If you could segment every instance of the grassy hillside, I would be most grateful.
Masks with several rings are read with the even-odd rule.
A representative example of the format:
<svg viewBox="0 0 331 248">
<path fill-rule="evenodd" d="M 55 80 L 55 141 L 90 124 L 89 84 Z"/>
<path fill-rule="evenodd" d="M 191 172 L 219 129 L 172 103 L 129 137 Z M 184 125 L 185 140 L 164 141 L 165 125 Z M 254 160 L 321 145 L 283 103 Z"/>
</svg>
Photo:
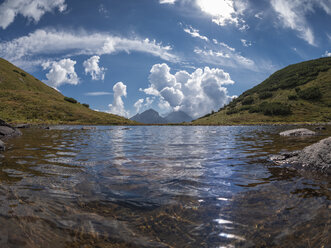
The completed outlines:
<svg viewBox="0 0 331 248">
<path fill-rule="evenodd" d="M 70 102 L 69 98 L 65 98 L 61 93 L 46 85 L 31 75 L 16 67 L 7 61 L 0 58 L 0 119 L 13 123 L 37 123 L 60 124 L 134 124 L 134 122 L 124 118 L 115 115 L 93 111 L 83 104 Z"/>
<path fill-rule="evenodd" d="M 331 122 L 331 57 L 303 62 L 289 66 L 276 72 L 260 84 L 245 92 L 226 106 L 222 108 L 217 112 L 203 117 L 194 121 L 193 124 L 210 125 L 254 124 L 265 123 L 296 123 L 319 122 Z"/>
</svg>

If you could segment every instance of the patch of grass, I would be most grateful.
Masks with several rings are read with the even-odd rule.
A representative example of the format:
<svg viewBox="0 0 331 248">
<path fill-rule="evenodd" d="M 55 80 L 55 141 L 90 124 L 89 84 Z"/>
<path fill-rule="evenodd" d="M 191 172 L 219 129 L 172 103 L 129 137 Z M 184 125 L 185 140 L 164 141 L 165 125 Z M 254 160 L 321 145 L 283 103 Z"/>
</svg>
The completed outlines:
<svg viewBox="0 0 331 248">
<path fill-rule="evenodd" d="M 202 118 L 193 122 L 193 124 L 206 125 L 216 125 L 218 124 L 227 125 L 271 123 L 293 123 L 322 122 L 331 121 L 331 58 L 323 58 L 315 60 L 308 61 L 293 65 L 287 67 L 274 73 L 260 84 L 245 92 L 225 106 L 218 112 L 206 119 Z"/>
<path fill-rule="evenodd" d="M 81 104 L 74 104 L 65 100 L 63 95 L 59 92 L 43 83 L 31 75 L 16 67 L 7 61 L 0 58 L 0 76 L 1 80 L 0 87 L 0 119 L 13 123 L 58 124 L 91 124 L 114 125 L 133 125 L 137 123 L 127 119 L 116 115 L 94 111 Z M 25 76 L 23 85 L 16 73 L 22 75 L 21 71 Z"/>
<path fill-rule="evenodd" d="M 83 103 L 82 105 L 87 108 L 91 107 L 88 105 L 90 104 Z"/>
</svg>

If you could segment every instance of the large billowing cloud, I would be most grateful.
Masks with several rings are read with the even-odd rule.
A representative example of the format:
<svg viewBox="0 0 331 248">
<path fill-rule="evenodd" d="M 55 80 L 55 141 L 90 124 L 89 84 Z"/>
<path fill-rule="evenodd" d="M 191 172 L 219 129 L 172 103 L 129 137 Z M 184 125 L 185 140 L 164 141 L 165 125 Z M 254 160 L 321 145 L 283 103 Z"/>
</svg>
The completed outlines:
<svg viewBox="0 0 331 248">
<path fill-rule="evenodd" d="M 231 79 L 229 74 L 225 72 L 221 69 L 205 67 L 204 69 L 199 68 L 192 73 L 191 74 L 186 71 L 180 71 L 174 74 L 171 73 L 168 65 L 164 63 L 162 64 L 156 64 L 151 68 L 149 79 L 150 83 L 149 88 L 142 90 L 147 94 L 157 96 L 160 100 L 159 107 L 164 109 L 181 110 L 195 118 L 199 117 L 212 111 L 213 110 L 217 111 L 221 107 L 232 99 L 232 97 L 228 95 L 227 89 L 223 86 L 235 83 Z"/>
<path fill-rule="evenodd" d="M 64 84 L 69 84 L 76 85 L 80 82 L 74 68 L 76 61 L 72 60 L 68 58 L 69 59 L 63 59 L 59 61 L 46 62 L 42 64 L 44 70 L 49 69 L 49 71 L 46 75 L 47 79 L 45 82 L 52 87 L 57 88 Z"/>
<path fill-rule="evenodd" d="M 0 27 L 5 30 L 14 20 L 17 15 L 21 15 L 34 21 L 34 22 L 38 22 L 43 15 L 47 12 L 50 12 L 57 8 L 62 13 L 66 8 L 65 0 L 5 0 L 0 6 Z"/>
<path fill-rule="evenodd" d="M 99 67 L 99 63 L 100 57 L 98 56 L 93 56 L 85 61 L 84 61 L 83 65 L 85 70 L 85 74 L 90 74 L 92 78 L 92 80 L 104 80 L 105 74 L 105 68 L 101 67 Z"/>
<path fill-rule="evenodd" d="M 126 117 L 130 116 L 129 115 L 129 113 L 125 110 L 124 103 L 122 99 L 122 97 L 126 97 L 127 93 L 126 88 L 127 90 L 127 86 L 121 82 L 117 82 L 113 87 L 114 96 L 113 103 L 111 104 L 109 104 L 109 109 L 110 108 L 108 112 L 114 114 Z"/>
<path fill-rule="evenodd" d="M 106 33 L 88 33 L 83 31 L 79 33 L 75 32 L 39 29 L 25 36 L 9 41 L 0 43 L 0 56 L 20 66 L 25 60 L 30 62 L 44 55 L 60 55 L 64 56 L 75 55 L 95 55 L 112 54 L 120 52 L 125 52 L 129 53 L 135 51 L 150 54 L 154 56 L 159 57 L 167 61 L 178 62 L 179 58 L 171 53 L 172 48 L 169 46 L 164 46 L 154 40 L 134 38 L 132 39 L 118 37 L 110 35 Z"/>
<path fill-rule="evenodd" d="M 271 0 L 271 4 L 274 10 L 278 15 L 282 23 L 285 28 L 289 28 L 298 31 L 298 36 L 306 41 L 311 45 L 315 45 L 315 38 L 313 32 L 306 19 L 307 14 L 315 12 L 315 8 L 319 8 L 324 10 L 328 15 L 331 15 L 331 0 Z"/>
</svg>

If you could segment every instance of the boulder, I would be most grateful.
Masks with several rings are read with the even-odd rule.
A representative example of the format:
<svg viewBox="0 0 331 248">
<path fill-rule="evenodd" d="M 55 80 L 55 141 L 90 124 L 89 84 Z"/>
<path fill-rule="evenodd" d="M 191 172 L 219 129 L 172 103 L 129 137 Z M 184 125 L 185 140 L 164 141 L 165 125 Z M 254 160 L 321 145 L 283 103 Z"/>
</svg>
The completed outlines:
<svg viewBox="0 0 331 248">
<path fill-rule="evenodd" d="M 15 128 L 4 122 L 5 121 L 0 120 L 0 139 L 7 139 L 5 138 L 21 135 L 21 132 Z"/>
<path fill-rule="evenodd" d="M 296 152 L 284 153 L 280 155 L 272 156 L 269 158 L 277 164 L 281 165 L 282 164 L 287 164 L 291 165 L 296 168 L 305 169 L 319 172 L 329 174 L 331 174 L 331 137 L 322 140 L 318 142 L 306 147 L 302 150 Z"/>
<path fill-rule="evenodd" d="M 316 132 L 310 130 L 305 128 L 302 128 L 298 129 L 288 130 L 280 133 L 281 136 L 309 136 L 316 135 Z"/>
</svg>

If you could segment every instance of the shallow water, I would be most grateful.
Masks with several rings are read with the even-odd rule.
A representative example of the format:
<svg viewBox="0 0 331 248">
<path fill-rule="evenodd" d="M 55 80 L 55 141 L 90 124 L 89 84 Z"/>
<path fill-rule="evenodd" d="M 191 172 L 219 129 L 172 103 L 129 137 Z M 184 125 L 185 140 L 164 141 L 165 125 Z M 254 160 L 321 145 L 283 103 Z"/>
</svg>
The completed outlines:
<svg viewBox="0 0 331 248">
<path fill-rule="evenodd" d="M 81 130 L 80 126 L 59 126 L 51 130 L 31 129 L 23 130 L 23 136 L 7 141 L 8 149 L 0 160 L 0 247 L 331 247 L 331 209 L 331 179 L 325 176 L 298 173 L 286 167 L 277 167 L 267 160 L 268 155 L 286 151 L 300 149 L 331 134 L 330 126 L 318 136 L 307 138 L 286 138 L 278 136 L 278 132 L 291 128 L 285 126 L 239 127 L 98 127 L 94 130 Z"/>
</svg>

